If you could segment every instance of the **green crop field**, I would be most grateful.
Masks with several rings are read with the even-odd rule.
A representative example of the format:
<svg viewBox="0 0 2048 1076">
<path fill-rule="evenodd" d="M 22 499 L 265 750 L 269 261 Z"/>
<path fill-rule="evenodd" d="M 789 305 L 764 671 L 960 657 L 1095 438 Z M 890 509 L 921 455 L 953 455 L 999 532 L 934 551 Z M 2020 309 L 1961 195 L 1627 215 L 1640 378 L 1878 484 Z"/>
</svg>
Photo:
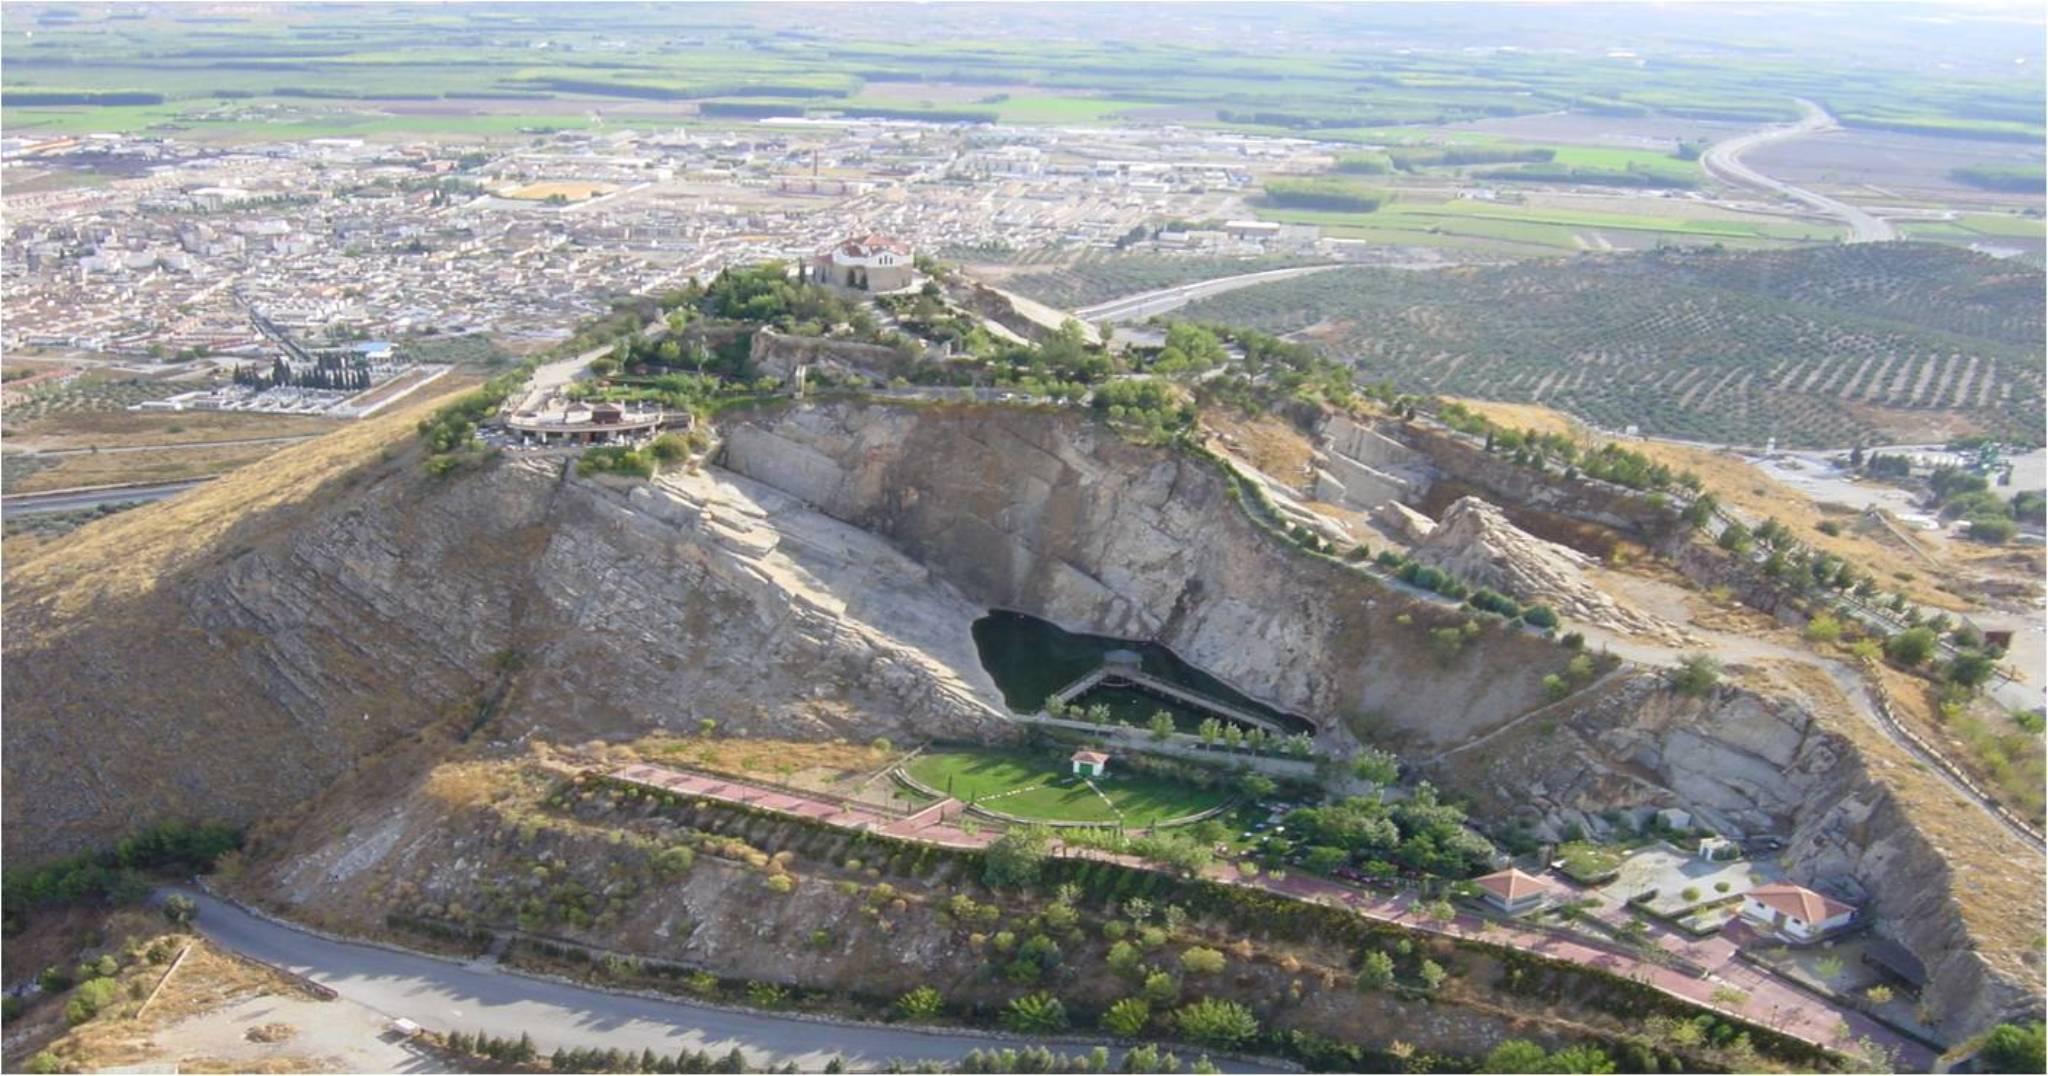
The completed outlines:
<svg viewBox="0 0 2048 1076">
<path fill-rule="evenodd" d="M 933 789 L 1001 813 L 1035 821 L 1121 823 L 1133 829 L 1198 813 L 1223 804 L 1229 797 L 1224 791 L 1195 788 L 1186 783 L 1120 772 L 1113 757 L 1105 776 L 1095 781 L 1096 789 L 1072 774 L 1064 753 L 1031 754 L 993 750 L 948 749 L 921 754 L 906 767 L 910 775 Z"/>
<path fill-rule="evenodd" d="M 1179 316 L 1287 332 L 1318 326 L 1315 342 L 1352 362 L 1366 379 L 1389 379 L 1405 390 L 1549 404 L 1611 429 L 1637 423 L 1645 432 L 1713 441 L 1831 447 L 1885 440 L 1892 430 L 1921 427 L 1933 417 L 2023 443 L 2040 444 L 2044 419 L 2042 272 L 2035 268 L 1934 244 L 1872 244 L 1755 252 L 1671 250 L 1426 272 L 1350 269 L 1246 288 L 1190 305 Z"/>
</svg>

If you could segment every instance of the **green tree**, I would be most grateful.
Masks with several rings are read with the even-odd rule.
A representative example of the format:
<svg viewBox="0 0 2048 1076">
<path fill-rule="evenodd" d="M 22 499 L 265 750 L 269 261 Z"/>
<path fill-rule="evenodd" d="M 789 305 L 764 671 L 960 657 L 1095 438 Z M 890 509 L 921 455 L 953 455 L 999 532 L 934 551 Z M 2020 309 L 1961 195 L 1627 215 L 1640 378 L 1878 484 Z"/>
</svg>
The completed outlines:
<svg viewBox="0 0 2048 1076">
<path fill-rule="evenodd" d="M 1049 1033 L 1064 1030 L 1069 1022 L 1063 1002 L 1049 993 L 1039 992 L 1013 999 L 1004 1009 L 1001 1018 L 1004 1025 L 1014 1031 L 1030 1033 Z"/>
<path fill-rule="evenodd" d="M 929 986 L 920 986 L 900 996 L 896 1003 L 897 1010 L 907 1019 L 924 1020 L 938 1015 L 943 1010 L 943 998 L 937 990 Z"/>
<path fill-rule="evenodd" d="M 1418 974 L 1427 989 L 1431 991 L 1438 989 L 1447 977 L 1447 973 L 1445 969 L 1434 961 L 1429 959 L 1424 959 L 1421 963 Z"/>
<path fill-rule="evenodd" d="M 1709 694 L 1718 682 L 1721 674 L 1721 664 L 1710 655 L 1701 653 L 1687 655 L 1681 659 L 1680 668 L 1671 676 L 1674 689 L 1685 695 L 1699 697 Z"/>
<path fill-rule="evenodd" d="M 1051 835 L 1044 827 L 1030 826 L 1010 830 L 990 845 L 985 853 L 984 881 L 994 888 L 1016 888 L 1034 883 L 1038 878 L 1048 851 Z"/>
<path fill-rule="evenodd" d="M 1374 950 L 1365 954 L 1361 962 L 1361 969 L 1357 976 L 1356 985 L 1362 991 L 1371 991 L 1383 989 L 1394 981 L 1395 964 L 1391 955 L 1383 951 Z"/>
<path fill-rule="evenodd" d="M 1910 668 L 1924 664 L 1934 653 L 1937 641 L 1937 634 L 1932 628 L 1916 627 L 1898 633 L 1885 640 L 1884 651 L 1887 658 L 1897 664 Z"/>
<path fill-rule="evenodd" d="M 2048 1058 L 2044 1058 L 2044 1050 L 2048 1050 L 2048 1037 L 2044 1037 L 2044 1023 L 2039 1020 L 2024 1024 L 2003 1023 L 1995 1026 L 1986 1038 L 1978 1059 L 1990 1073 L 2039 1073 L 2048 1070 Z"/>
<path fill-rule="evenodd" d="M 1102 1020 L 1102 1028 L 1117 1037 L 1134 1038 L 1142 1034 L 1151 1021 L 1151 1011 L 1149 1003 L 1139 997 L 1126 997 L 1114 1003 L 1106 1012 Z"/>
<path fill-rule="evenodd" d="M 1154 972 L 1146 976 L 1142 988 L 1142 995 L 1147 1001 L 1157 1004 L 1170 1004 L 1178 999 L 1180 991 L 1179 983 L 1167 972 Z"/>
<path fill-rule="evenodd" d="M 1223 954 L 1215 949 L 1196 946 L 1183 952 L 1180 959 L 1183 970 L 1190 975 L 1211 975 L 1220 974 L 1226 966 L 1227 962 Z"/>
<path fill-rule="evenodd" d="M 68 1023 L 75 1025 L 89 1021 L 119 996 L 119 984 L 113 978 L 93 978 L 81 983 L 74 991 L 65 1008 L 65 1016 Z"/>
<path fill-rule="evenodd" d="M 1151 739 L 1156 742 L 1164 742 L 1174 733 L 1174 723 L 1171 715 L 1164 711 L 1157 711 L 1151 717 L 1148 724 Z"/>
<path fill-rule="evenodd" d="M 1236 1002 L 1215 998 L 1203 998 L 1176 1010 L 1174 1021 L 1183 1036 L 1196 1043 L 1223 1049 L 1235 1049 L 1256 1039 L 1259 1033 L 1259 1021 L 1249 1009 Z"/>
<path fill-rule="evenodd" d="M 1488 1053 L 1481 1063 L 1474 1071 L 1480 1073 L 1542 1073 L 1554 1071 L 1546 1067 L 1549 1056 L 1540 1045 L 1526 1040 L 1512 1039 L 1501 1043 Z"/>
<path fill-rule="evenodd" d="M 1960 650 L 1943 671 L 1943 678 L 1950 683 L 1974 690 L 1989 682 L 1996 672 L 1995 662 L 1986 654 L 1973 650 Z"/>
</svg>

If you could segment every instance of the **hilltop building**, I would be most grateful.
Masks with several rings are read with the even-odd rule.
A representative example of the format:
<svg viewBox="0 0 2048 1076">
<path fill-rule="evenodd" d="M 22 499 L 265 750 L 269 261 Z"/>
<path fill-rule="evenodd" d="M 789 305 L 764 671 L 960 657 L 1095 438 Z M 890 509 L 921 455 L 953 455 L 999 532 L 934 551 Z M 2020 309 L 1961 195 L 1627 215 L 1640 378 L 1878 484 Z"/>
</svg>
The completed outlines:
<svg viewBox="0 0 2048 1076">
<path fill-rule="evenodd" d="M 810 278 L 819 284 L 872 293 L 892 292 L 911 287 L 915 281 L 914 252 L 910 244 L 886 235 L 872 234 L 847 239 L 813 256 L 810 267 Z"/>
</svg>

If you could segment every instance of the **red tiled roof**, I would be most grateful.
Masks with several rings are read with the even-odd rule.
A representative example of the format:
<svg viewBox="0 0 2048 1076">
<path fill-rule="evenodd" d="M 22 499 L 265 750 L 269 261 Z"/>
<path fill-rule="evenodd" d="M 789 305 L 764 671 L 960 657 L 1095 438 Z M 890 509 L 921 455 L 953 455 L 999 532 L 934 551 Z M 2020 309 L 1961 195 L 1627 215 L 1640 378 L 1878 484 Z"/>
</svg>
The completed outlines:
<svg viewBox="0 0 2048 1076">
<path fill-rule="evenodd" d="M 896 238 L 878 233 L 873 233 L 862 237 L 850 237 L 837 244 L 836 250 L 852 257 L 866 257 L 882 249 L 908 256 L 912 251 L 908 244 Z"/>
<path fill-rule="evenodd" d="M 1475 884 L 1510 903 L 1530 896 L 1546 892 L 1550 889 L 1549 884 L 1514 867 L 1475 879 Z"/>
<path fill-rule="evenodd" d="M 1078 750 L 1071 756 L 1072 761 L 1097 764 L 1106 763 L 1110 758 L 1109 754 L 1086 750 Z"/>
<path fill-rule="evenodd" d="M 1852 906 L 1801 886 L 1790 884 L 1772 884 L 1758 887 L 1748 892 L 1748 896 L 1767 907 L 1810 924 L 1817 925 L 1837 916 L 1854 911 Z"/>
</svg>

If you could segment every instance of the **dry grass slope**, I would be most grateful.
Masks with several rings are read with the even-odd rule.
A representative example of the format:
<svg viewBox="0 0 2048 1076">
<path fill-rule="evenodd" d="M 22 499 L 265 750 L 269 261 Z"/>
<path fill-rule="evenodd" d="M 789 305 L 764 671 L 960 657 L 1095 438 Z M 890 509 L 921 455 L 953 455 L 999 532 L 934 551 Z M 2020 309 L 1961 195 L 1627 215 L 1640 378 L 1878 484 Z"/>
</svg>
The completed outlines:
<svg viewBox="0 0 2048 1076">
<path fill-rule="evenodd" d="M 231 529 L 260 514 L 300 504 L 326 483 L 384 455 L 411 451 L 410 436 L 419 415 L 440 401 L 429 399 L 272 454 L 262 465 L 238 469 L 182 496 L 117 515 L 82 528 L 68 542 L 35 558 L 8 575 L 9 603 L 15 611 L 25 606 L 61 617 L 75 614 L 100 601 L 137 596 L 157 587 L 164 576 L 217 551 L 218 543 Z M 267 525 L 288 526 L 281 518 Z"/>
</svg>

